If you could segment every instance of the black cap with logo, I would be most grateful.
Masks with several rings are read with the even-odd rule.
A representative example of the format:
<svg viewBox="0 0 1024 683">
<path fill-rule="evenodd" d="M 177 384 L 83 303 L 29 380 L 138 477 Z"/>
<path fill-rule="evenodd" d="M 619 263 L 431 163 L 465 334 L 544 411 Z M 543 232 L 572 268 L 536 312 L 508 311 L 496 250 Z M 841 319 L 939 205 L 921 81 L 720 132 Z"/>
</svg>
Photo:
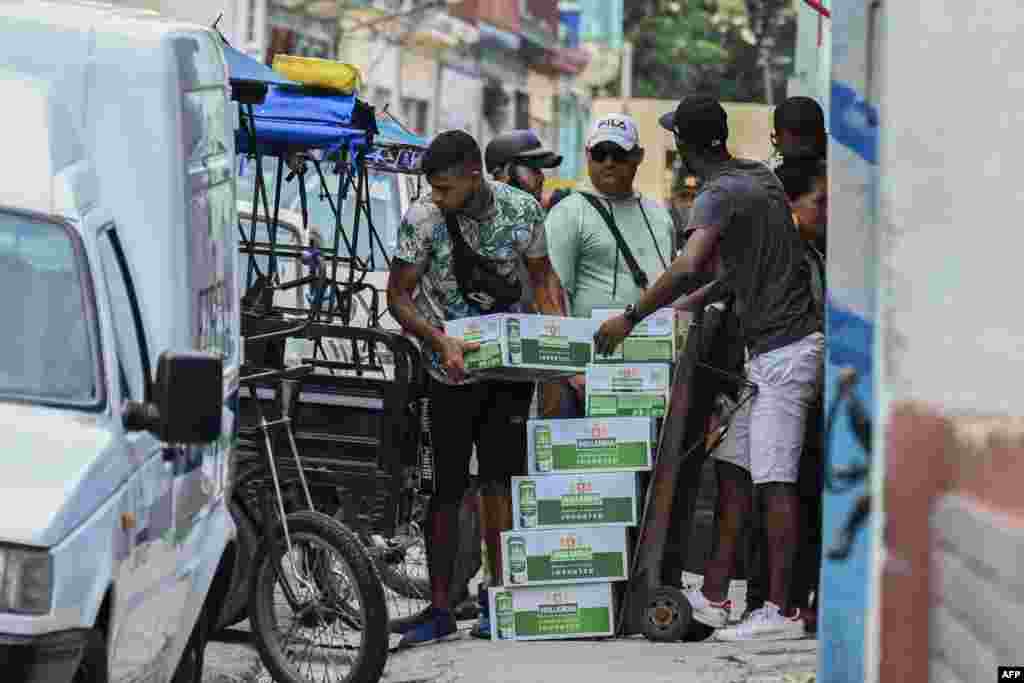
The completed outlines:
<svg viewBox="0 0 1024 683">
<path fill-rule="evenodd" d="M 661 116 L 659 120 L 662 127 L 675 134 L 684 142 L 703 148 L 715 148 L 723 146 L 728 137 L 727 113 L 716 98 L 704 95 L 693 95 L 682 99 L 676 109 Z"/>
</svg>

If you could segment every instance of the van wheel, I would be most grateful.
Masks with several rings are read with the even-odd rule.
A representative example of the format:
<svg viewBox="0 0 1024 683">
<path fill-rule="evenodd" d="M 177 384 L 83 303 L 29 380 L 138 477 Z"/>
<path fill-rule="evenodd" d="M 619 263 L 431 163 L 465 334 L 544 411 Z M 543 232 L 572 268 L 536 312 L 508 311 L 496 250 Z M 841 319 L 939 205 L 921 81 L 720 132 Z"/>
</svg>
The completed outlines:
<svg viewBox="0 0 1024 683">
<path fill-rule="evenodd" d="M 205 605 L 197 621 L 170 683 L 202 683 L 204 664 L 205 650 L 209 637 L 209 625 L 210 617 Z"/>
<path fill-rule="evenodd" d="M 108 673 L 106 645 L 106 639 L 102 630 L 93 629 L 90 634 L 83 657 L 72 683 L 108 683 Z"/>
</svg>

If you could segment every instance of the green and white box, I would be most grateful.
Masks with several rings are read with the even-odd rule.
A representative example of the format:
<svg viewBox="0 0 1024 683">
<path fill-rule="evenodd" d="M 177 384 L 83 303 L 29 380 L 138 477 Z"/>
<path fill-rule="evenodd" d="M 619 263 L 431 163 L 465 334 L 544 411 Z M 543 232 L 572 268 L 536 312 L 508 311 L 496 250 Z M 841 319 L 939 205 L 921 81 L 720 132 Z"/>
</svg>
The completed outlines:
<svg viewBox="0 0 1024 683">
<path fill-rule="evenodd" d="M 522 530 L 570 527 L 635 526 L 639 524 L 639 496 L 637 476 L 634 472 L 620 472 L 566 475 L 562 474 L 512 478 L 512 494 L 515 530 Z"/>
<path fill-rule="evenodd" d="M 503 565 L 503 586 L 510 587 L 563 584 L 568 583 L 594 583 L 624 581 L 628 579 L 629 563 L 627 527 L 615 527 L 509 531 L 501 534 Z"/>
<path fill-rule="evenodd" d="M 645 364 L 595 365 L 588 365 L 586 373 L 586 387 L 587 415 L 591 417 L 616 417 L 639 416 L 660 418 L 665 416 L 671 384 L 671 372 L 669 364 Z"/>
<path fill-rule="evenodd" d="M 658 310 L 636 325 L 630 334 L 614 352 L 607 356 L 593 353 L 593 363 L 601 364 L 655 362 L 671 363 L 676 358 L 678 334 L 677 327 L 677 314 L 674 308 L 669 307 Z M 623 308 L 597 308 L 592 311 L 592 318 L 596 330 L 607 320 L 624 312 Z"/>
<path fill-rule="evenodd" d="M 489 595 L 492 630 L 491 640 L 545 640 L 612 636 L 615 631 L 615 601 L 612 583 L 591 583 L 587 584 L 566 584 L 508 589 L 490 588 Z"/>
<path fill-rule="evenodd" d="M 584 418 L 528 421 L 528 473 L 532 475 L 552 473 L 586 473 L 598 471 L 646 471 L 651 469 L 655 429 L 654 419 L 644 417 L 616 417 L 612 418 Z"/>
<path fill-rule="evenodd" d="M 445 334 L 471 342 L 480 342 L 481 349 L 465 354 L 467 370 L 505 370 L 514 368 L 569 373 L 582 373 L 590 361 L 594 324 L 590 319 L 526 314 L 495 314 L 445 322 Z"/>
</svg>

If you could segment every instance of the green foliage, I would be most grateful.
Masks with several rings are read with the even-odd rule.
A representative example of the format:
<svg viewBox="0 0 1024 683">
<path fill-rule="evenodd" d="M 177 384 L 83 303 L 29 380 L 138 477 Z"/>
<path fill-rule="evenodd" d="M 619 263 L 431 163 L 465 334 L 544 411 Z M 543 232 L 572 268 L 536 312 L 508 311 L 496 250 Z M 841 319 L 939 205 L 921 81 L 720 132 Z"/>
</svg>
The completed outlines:
<svg viewBox="0 0 1024 683">
<path fill-rule="evenodd" d="M 636 0 L 626 3 L 625 29 L 628 39 L 634 43 L 634 95 L 640 97 L 677 98 L 696 91 L 714 92 L 724 101 L 765 102 L 765 80 L 760 58 L 765 50 L 772 55 L 774 92 L 777 100 L 784 92 L 786 61 L 779 56 L 792 56 L 795 39 L 795 12 L 791 0 Z"/>
</svg>

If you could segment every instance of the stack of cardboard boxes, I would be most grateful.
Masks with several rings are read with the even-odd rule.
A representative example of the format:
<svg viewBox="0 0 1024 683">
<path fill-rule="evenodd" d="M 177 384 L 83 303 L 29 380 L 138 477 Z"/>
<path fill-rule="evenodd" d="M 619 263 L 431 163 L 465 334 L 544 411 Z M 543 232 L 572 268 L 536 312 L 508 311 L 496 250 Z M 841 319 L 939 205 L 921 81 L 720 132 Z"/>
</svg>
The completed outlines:
<svg viewBox="0 0 1024 683">
<path fill-rule="evenodd" d="M 670 365 L 682 340 L 674 310 L 659 311 L 640 324 L 612 357 L 598 357 L 593 352 L 592 335 L 615 310 L 600 310 L 590 319 L 501 314 L 446 323 L 447 334 L 481 343 L 481 350 L 467 355 L 467 367 L 484 376 L 541 380 L 585 372 L 587 379 L 587 418 L 528 421 L 528 476 L 512 479 L 514 530 L 501 535 L 503 566 L 502 586 L 492 586 L 489 593 L 493 640 L 535 640 L 611 636 L 616 632 L 615 583 L 628 580 L 631 554 L 630 529 L 640 522 L 640 488 L 637 474 L 653 468 L 657 419 L 666 415 L 670 383 Z"/>
<path fill-rule="evenodd" d="M 491 588 L 492 640 L 528 640 L 612 636 L 616 629 L 615 583 L 628 580 L 632 552 L 630 530 L 639 524 L 640 500 L 638 473 L 652 469 L 656 439 L 655 421 L 666 415 L 671 363 L 678 343 L 674 312 L 659 312 L 640 325 L 613 356 L 601 358 L 591 351 L 591 361 L 586 367 L 586 419 L 532 420 L 528 423 L 528 476 L 512 479 L 514 530 L 501 535 L 504 564 L 502 588 Z M 591 335 L 614 311 L 596 311 L 591 321 Z"/>
</svg>

